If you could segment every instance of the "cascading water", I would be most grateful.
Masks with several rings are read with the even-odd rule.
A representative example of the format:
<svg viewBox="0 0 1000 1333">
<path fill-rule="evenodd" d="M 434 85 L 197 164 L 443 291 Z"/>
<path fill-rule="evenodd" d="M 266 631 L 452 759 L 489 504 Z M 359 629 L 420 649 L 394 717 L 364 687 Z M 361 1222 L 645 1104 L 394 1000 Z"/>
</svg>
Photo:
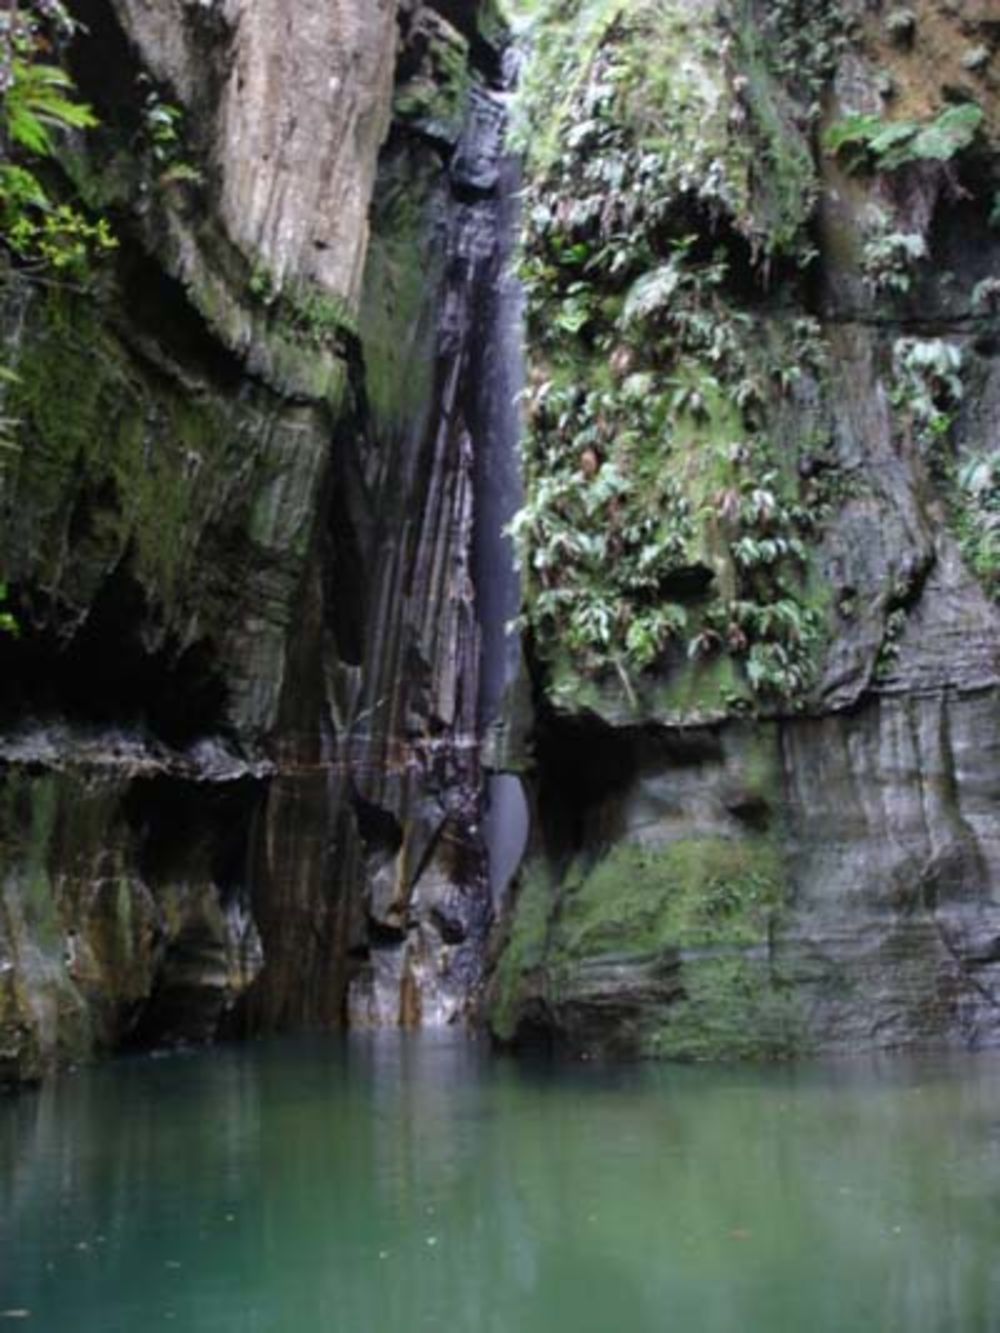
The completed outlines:
<svg viewBox="0 0 1000 1333">
<path fill-rule="evenodd" d="M 478 388 L 478 446 L 475 458 L 476 517 L 473 566 L 482 643 L 478 725 L 484 739 L 503 725 L 508 699 L 521 671 L 521 641 L 512 623 L 520 610 L 521 589 L 508 525 L 522 502 L 523 492 L 518 450 L 521 427 L 521 395 L 524 385 L 524 296 L 512 259 L 518 223 L 519 160 L 504 147 L 496 167 L 496 243 L 493 279 L 485 294 L 475 346 L 475 375 Z M 520 778 L 514 773 L 491 770 L 486 780 L 484 827 L 492 907 L 496 913 L 525 852 L 530 815 Z M 504 70 L 508 88 L 517 76 L 512 51 Z M 489 763 L 497 762 L 497 754 L 491 753 Z"/>
<path fill-rule="evenodd" d="M 355 805 L 361 824 L 366 937 L 353 947 L 361 962 L 349 992 L 349 1021 L 356 1025 L 441 1026 L 471 1013 L 482 985 L 489 933 L 497 907 L 524 851 L 528 809 L 517 776 L 494 771 L 484 743 L 498 723 L 520 668 L 519 641 L 509 625 L 519 610 L 520 586 L 506 526 L 521 502 L 518 453 L 522 380 L 521 292 L 511 264 L 517 220 L 518 166 L 506 149 L 507 93 L 481 84 L 472 89 L 463 131 L 449 158 L 446 189 L 428 214 L 438 272 L 428 274 L 427 332 L 433 337 L 433 392 L 398 438 L 371 455 L 398 497 L 377 543 L 376 612 L 362 663 L 363 688 L 350 739 Z"/>
</svg>

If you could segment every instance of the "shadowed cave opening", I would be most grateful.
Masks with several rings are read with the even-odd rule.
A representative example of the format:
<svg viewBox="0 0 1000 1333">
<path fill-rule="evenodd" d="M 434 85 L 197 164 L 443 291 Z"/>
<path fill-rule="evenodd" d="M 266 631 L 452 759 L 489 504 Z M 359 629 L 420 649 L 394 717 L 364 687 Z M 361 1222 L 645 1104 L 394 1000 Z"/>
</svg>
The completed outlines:
<svg viewBox="0 0 1000 1333">
<path fill-rule="evenodd" d="M 18 635 L 0 635 L 0 676 L 4 681 L 0 718 L 5 724 L 53 719 L 149 731 L 166 744 L 183 748 L 201 736 L 226 732 L 227 688 L 215 661 L 214 644 L 205 638 L 183 646 L 173 636 L 157 628 L 156 614 L 125 560 L 108 577 L 80 625 L 62 624 L 63 609 L 33 590 L 29 601 L 12 588 L 12 608 L 20 627 Z"/>
</svg>

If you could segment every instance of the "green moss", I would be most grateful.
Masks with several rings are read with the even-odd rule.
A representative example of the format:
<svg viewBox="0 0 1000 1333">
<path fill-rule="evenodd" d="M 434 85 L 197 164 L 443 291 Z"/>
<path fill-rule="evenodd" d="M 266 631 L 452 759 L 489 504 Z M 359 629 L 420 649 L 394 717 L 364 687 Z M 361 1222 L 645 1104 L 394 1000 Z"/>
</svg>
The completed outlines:
<svg viewBox="0 0 1000 1333">
<path fill-rule="evenodd" d="M 543 968 L 546 960 L 546 946 L 554 898 L 554 886 L 545 867 L 535 862 L 526 871 L 513 906 L 509 935 L 499 961 L 491 987 L 489 1017 L 492 1030 L 501 1040 L 510 1040 L 515 1036 L 523 991 L 531 975 Z"/>
<path fill-rule="evenodd" d="M 801 1006 L 790 980 L 779 975 L 765 959 L 748 957 L 709 957 L 685 960 L 683 974 L 685 995 L 670 1009 L 666 1020 L 646 1026 L 642 1035 L 640 1051 L 646 1057 L 696 1061 L 785 1059 L 806 1054 L 810 1050 Z"/>
<path fill-rule="evenodd" d="M 688 838 L 661 845 L 621 844 L 587 872 L 566 880 L 552 948 L 569 961 L 621 951 L 641 953 L 712 946 L 744 946 L 765 941 L 770 917 L 784 902 L 784 877 L 779 855 L 769 839 Z"/>
<path fill-rule="evenodd" d="M 248 388 L 238 398 L 189 375 L 157 351 L 147 360 L 114 334 L 121 316 L 110 296 L 103 301 L 56 292 L 35 295 L 28 309 L 16 365 L 17 381 L 8 386 L 5 412 L 17 420 L 18 453 L 11 455 L 0 502 L 10 581 L 41 587 L 60 604 L 81 613 L 91 606 L 113 570 L 123 570 L 142 587 L 151 607 L 150 619 L 181 648 L 192 634 L 214 633 L 230 622 L 233 609 L 218 568 L 255 542 L 287 559 L 302 553 L 320 454 L 307 408 L 298 423 L 286 413 L 276 419 L 271 395 Z M 343 380 L 343 362 L 334 359 L 331 366 Z"/>
<path fill-rule="evenodd" d="M 782 310 L 746 309 L 739 290 L 748 260 L 733 234 L 749 241 L 753 265 L 781 253 L 809 254 L 805 235 L 816 197 L 816 169 L 803 130 L 799 92 L 811 95 L 830 54 L 810 54 L 806 72 L 795 65 L 802 43 L 791 5 L 765 17 L 749 5 L 615 4 L 580 1 L 535 12 L 535 52 L 522 97 L 528 170 L 522 274 L 528 296 L 528 335 L 533 363 L 523 455 L 527 502 L 513 525 L 526 575 L 525 622 L 549 674 L 547 689 L 560 707 L 589 709 L 615 721 L 644 716 L 662 705 L 671 720 L 692 721 L 731 710 L 798 707 L 817 677 L 825 599 L 813 589 L 819 506 L 798 468 L 807 393 L 790 405 L 798 380 L 813 375 L 818 332 Z"/>
<path fill-rule="evenodd" d="M 86 484 L 110 483 L 114 502 L 97 506 L 88 534 L 89 555 L 96 565 L 113 563 L 129 542 L 134 541 L 137 570 L 156 584 L 166 599 L 172 596 L 193 556 L 189 535 L 191 480 L 193 466 L 209 457 L 218 425 L 207 408 L 182 394 L 164 394 L 155 409 L 122 350 L 99 317 L 97 307 L 84 300 L 54 296 L 25 347 L 10 394 L 11 413 L 18 418 L 24 447 L 19 470 L 20 484 L 30 491 L 35 523 L 47 531 L 58 531 L 67 494 L 67 479 L 75 474 Z M 55 579 L 63 553 L 38 551 Z"/>
<path fill-rule="evenodd" d="M 700 721 L 712 721 L 744 706 L 750 708 L 753 703 L 752 693 L 737 663 L 730 656 L 722 656 L 705 663 L 685 662 L 664 681 L 655 683 L 651 692 L 650 709 L 665 726 L 672 723 L 695 724 Z"/>
<path fill-rule="evenodd" d="M 443 256 L 439 245 L 434 244 L 432 220 L 433 193 L 439 170 L 431 159 L 405 148 L 399 158 L 387 164 L 380 175 L 373 212 L 372 233 L 367 259 L 360 324 L 365 360 L 365 390 L 377 427 L 394 432 L 413 427 L 423 418 L 432 390 L 435 345 L 434 314 L 428 303 L 428 293 L 437 290 Z"/>
<path fill-rule="evenodd" d="M 745 10 L 736 30 L 737 63 L 745 83 L 746 122 L 740 140 L 752 178 L 749 209 L 753 219 L 752 230 L 772 253 L 793 252 L 801 242 L 803 231 L 814 210 L 819 192 L 818 172 L 808 143 L 794 121 L 796 107 L 776 74 L 774 45 L 762 33 L 755 13 Z"/>
<path fill-rule="evenodd" d="M 590 1049 L 607 1040 L 643 1056 L 685 1059 L 748 1059 L 781 1057 L 805 1049 L 805 1026 L 792 987 L 774 962 L 772 944 L 784 918 L 788 885 L 781 853 L 770 836 L 758 835 L 731 839 L 718 836 L 690 837 L 663 844 L 620 843 L 595 863 L 577 862 L 556 886 L 543 867 L 532 867 L 514 907 L 509 940 L 495 974 L 490 1017 L 493 1029 L 502 1039 L 513 1039 L 524 1016 L 538 1003 L 551 1012 L 557 1033 L 563 1025 Z M 747 792 L 773 796 L 778 777 L 773 734 L 750 747 L 744 774 Z M 607 1017 L 595 1021 L 585 981 L 589 965 L 612 962 L 621 977 L 621 993 L 600 992 L 603 1014 L 622 1013 L 619 1028 L 604 1028 Z M 659 963 L 677 966 L 678 989 L 657 998 L 643 992 L 639 1011 L 632 985 Z"/>
<path fill-rule="evenodd" d="M 465 37 L 438 15 L 428 11 L 422 16 L 424 49 L 421 65 L 397 90 L 393 105 L 394 119 L 432 137 L 451 143 L 456 143 L 464 127 L 472 81 L 468 43 Z"/>
</svg>

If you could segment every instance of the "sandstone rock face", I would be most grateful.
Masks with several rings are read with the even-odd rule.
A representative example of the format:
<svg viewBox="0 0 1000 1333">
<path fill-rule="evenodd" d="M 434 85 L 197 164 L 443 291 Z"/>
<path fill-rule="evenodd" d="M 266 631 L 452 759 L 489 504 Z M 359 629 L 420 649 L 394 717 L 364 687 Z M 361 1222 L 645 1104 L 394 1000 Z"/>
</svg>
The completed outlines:
<svg viewBox="0 0 1000 1333">
<path fill-rule="evenodd" d="M 19 380 L 4 388 L 24 446 L 2 473 L 3 567 L 21 634 L 1 638 L 0 1078 L 17 1082 L 97 1051 L 256 1030 L 342 1023 L 350 980 L 361 972 L 356 1009 L 381 1022 L 444 1022 L 466 1017 L 479 985 L 490 913 L 480 823 L 478 679 L 480 630 L 473 577 L 474 445 L 482 430 L 471 347 L 499 260 L 490 183 L 449 175 L 475 83 L 486 103 L 498 56 L 467 13 L 465 34 L 422 7 L 374 0 L 303 4 L 81 4 L 89 34 L 73 52 L 78 81 L 105 124 L 72 169 L 86 198 L 111 214 L 122 245 L 97 294 L 52 293 L 12 278 L 4 288 L 2 337 Z M 178 133 L 168 152 L 151 137 L 150 111 L 167 106 Z M 458 119 L 455 141 L 440 137 L 430 100 L 436 89 Z M 397 130 L 381 156 L 396 99 Z"/>
<path fill-rule="evenodd" d="M 374 0 L 363 6 L 352 0 L 315 0 L 292 7 L 278 3 L 244 3 L 240 0 L 195 4 L 182 0 L 153 5 L 144 0 L 122 0 L 114 9 L 157 80 L 174 91 L 197 118 L 196 133 L 204 145 L 215 193 L 213 221 L 237 250 L 278 288 L 314 282 L 329 301 L 339 297 L 347 311 L 357 314 L 368 238 L 368 218 L 380 146 L 388 130 L 396 52 L 396 0 Z M 211 265 L 211 255 L 185 260 Z"/>
<path fill-rule="evenodd" d="M 1000 259 L 1000 234 L 989 224 L 1000 138 L 995 24 L 977 9 L 915 4 L 905 37 L 887 7 L 839 5 L 787 27 L 794 6 L 676 8 L 634 6 L 618 30 L 592 34 L 599 52 L 567 112 L 562 162 L 529 149 L 532 381 L 527 562 L 541 693 L 535 853 L 523 875 L 491 985 L 491 1026 L 504 1041 L 556 1043 L 578 1052 L 695 1058 L 788 1056 L 802 1051 L 1000 1042 L 997 976 L 1000 805 L 995 788 L 1000 639 L 989 483 L 997 452 L 997 319 L 988 278 Z M 931 144 L 908 161 L 832 147 L 847 125 L 889 130 L 903 143 L 956 114 L 977 126 L 964 148 Z M 594 191 L 617 171 L 629 182 L 645 256 L 602 233 L 619 266 L 604 278 Z M 674 147 L 645 184 L 628 153 L 658 116 L 671 117 Z M 756 688 L 765 661 L 796 663 L 818 617 L 806 683 Z M 672 553 L 642 503 L 656 487 L 689 549 Z M 689 90 L 671 111 L 634 72 L 643 61 L 675 71 L 663 86 Z M 655 606 L 674 604 L 673 627 L 652 658 L 639 657 Z M 589 261 L 571 289 L 552 260 L 577 245 Z M 801 319 L 815 328 L 817 358 L 780 340 Z M 601 596 L 630 615 L 599 648 Z M 818 68 L 798 43 L 815 20 L 827 45 Z M 602 570 L 585 553 L 610 533 L 618 561 Z M 801 102 L 809 78 L 828 91 L 820 119 Z M 795 629 L 787 640 L 753 607 L 781 608 Z M 594 490 L 611 467 L 614 498 L 602 509 Z M 553 634 L 554 589 L 573 610 Z M 741 149 L 769 143 L 764 174 Z M 740 499 L 765 489 L 766 518 Z M 741 238 L 769 256 L 763 276 Z M 798 567 L 777 571 L 784 551 L 798 549 Z M 793 241 L 797 220 L 811 219 L 808 242 Z M 589 23 L 582 6 L 554 21 Z M 563 391 L 563 376 L 584 386 L 576 399 Z M 615 102 L 602 79 L 629 90 Z M 645 533 L 637 556 L 628 531 Z"/>
<path fill-rule="evenodd" d="M 0 385 L 22 446 L 0 473 L 1 568 L 22 633 L 0 637 L 0 1077 L 16 1082 L 105 1049 L 337 1023 L 439 1025 L 474 1017 L 488 976 L 489 1021 L 500 1039 L 638 1056 L 760 1057 L 1000 1038 L 998 794 L 1000 424 L 997 25 L 987 7 L 920 0 L 903 26 L 886 6 L 653 2 L 539 7 L 539 59 L 524 68 L 524 245 L 529 341 L 524 542 L 529 671 L 511 687 L 511 591 L 499 529 L 516 501 L 509 452 L 517 425 L 517 295 L 504 278 L 518 186 L 503 147 L 508 111 L 495 6 L 413 1 L 77 0 L 90 34 L 73 52 L 75 74 L 104 127 L 64 164 L 84 200 L 111 216 L 122 246 L 89 295 L 5 276 L 0 339 L 17 379 Z M 489 846 L 520 844 L 485 808 L 487 769 L 526 775 L 534 831 L 528 863 L 497 931 Z M 166 146 L 153 131 L 165 107 L 176 133 Z"/>
</svg>

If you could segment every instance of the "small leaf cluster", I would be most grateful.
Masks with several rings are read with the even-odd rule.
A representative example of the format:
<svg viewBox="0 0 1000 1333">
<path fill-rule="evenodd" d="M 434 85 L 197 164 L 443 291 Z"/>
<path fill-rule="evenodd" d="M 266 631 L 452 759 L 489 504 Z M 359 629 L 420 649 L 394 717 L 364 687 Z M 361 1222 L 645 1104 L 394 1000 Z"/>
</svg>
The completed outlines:
<svg viewBox="0 0 1000 1333">
<path fill-rule="evenodd" d="M 885 294 L 905 295 L 911 289 L 915 267 L 929 256 L 927 244 L 920 232 L 908 232 L 894 228 L 890 215 L 880 208 L 867 232 L 862 251 L 862 273 L 865 284 L 874 297 Z"/>
<path fill-rule="evenodd" d="M 142 74 L 138 81 L 143 94 L 141 113 L 139 149 L 148 154 L 160 186 L 181 183 L 200 184 L 203 175 L 186 157 L 185 113 L 181 108 L 165 100 L 161 91 L 148 75 Z"/>
<path fill-rule="evenodd" d="M 958 466 L 955 479 L 957 484 L 956 527 L 963 556 L 994 597 L 1000 595 L 1000 454 L 980 452 L 967 457 Z"/>
<path fill-rule="evenodd" d="M 8 586 L 5 581 L 0 581 L 0 634 L 18 635 L 19 627 L 16 617 L 7 609 L 9 594 Z"/>
<path fill-rule="evenodd" d="M 856 114 L 845 117 L 830 127 L 824 137 L 824 146 L 828 152 L 841 158 L 848 171 L 893 171 L 918 162 L 949 162 L 973 144 L 984 118 L 983 109 L 974 103 L 968 102 L 946 108 L 933 120 L 925 123 L 910 121 L 886 121 L 872 114 Z"/>
<path fill-rule="evenodd" d="M 98 123 L 90 108 L 76 99 L 74 85 L 68 73 L 49 56 L 59 36 L 72 32 L 73 24 L 57 0 L 37 2 L 0 16 L 0 138 L 8 151 L 8 159 L 0 163 L 0 239 L 11 257 L 30 271 L 49 271 L 79 280 L 86 278 L 91 258 L 116 246 L 106 221 L 92 221 L 70 203 L 54 201 L 39 172 L 38 164 L 55 156 L 59 136 L 68 131 L 85 131 Z"/>
<path fill-rule="evenodd" d="M 893 381 L 892 400 L 914 442 L 928 457 L 933 467 L 937 459 L 936 447 L 949 436 L 953 423 L 955 410 L 964 396 L 963 374 L 964 358 L 960 347 L 943 339 L 901 338 L 893 346 Z"/>
</svg>

